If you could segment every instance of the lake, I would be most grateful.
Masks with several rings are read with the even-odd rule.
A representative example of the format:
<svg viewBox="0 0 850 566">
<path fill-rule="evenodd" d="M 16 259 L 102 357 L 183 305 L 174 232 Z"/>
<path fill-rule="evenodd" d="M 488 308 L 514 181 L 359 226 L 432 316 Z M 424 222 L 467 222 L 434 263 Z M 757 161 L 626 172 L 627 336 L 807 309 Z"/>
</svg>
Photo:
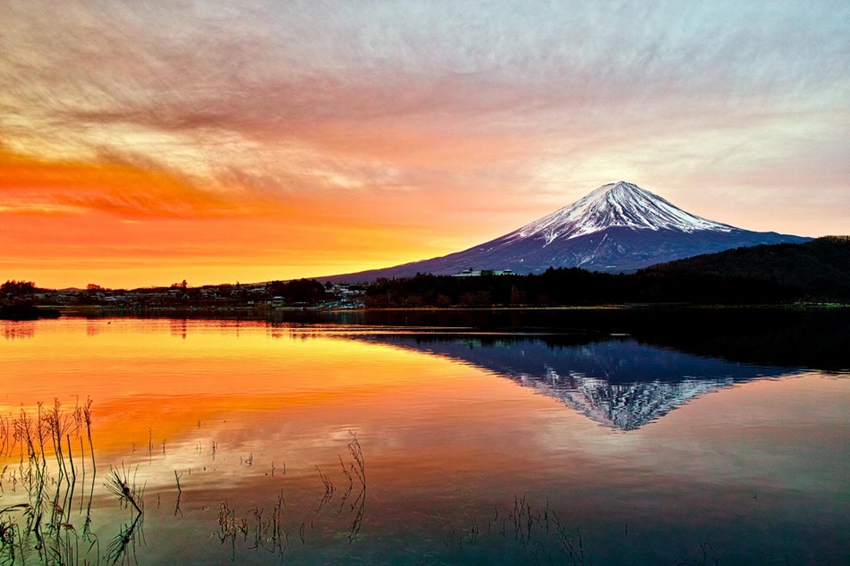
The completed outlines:
<svg viewBox="0 0 850 566">
<path fill-rule="evenodd" d="M 436 313 L 359 313 L 275 322 L 222 320 L 77 319 L 0 323 L 0 468 L 0 562 L 28 564 L 632 564 L 850 564 L 850 363 L 845 314 L 719 314 L 707 311 L 682 315 L 652 313 L 630 318 L 615 312 L 473 314 L 464 319 Z"/>
</svg>

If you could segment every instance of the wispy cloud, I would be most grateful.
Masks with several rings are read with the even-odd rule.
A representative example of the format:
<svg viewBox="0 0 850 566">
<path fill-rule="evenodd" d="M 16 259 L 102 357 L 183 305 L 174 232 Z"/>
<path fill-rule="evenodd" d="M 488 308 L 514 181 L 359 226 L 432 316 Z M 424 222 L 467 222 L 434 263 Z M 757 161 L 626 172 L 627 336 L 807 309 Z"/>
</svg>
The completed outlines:
<svg viewBox="0 0 850 566">
<path fill-rule="evenodd" d="M 103 169 L 104 178 L 48 165 L 44 173 L 65 180 L 13 188 L 7 179 L 0 207 L 24 209 L 28 200 L 106 211 L 121 217 L 248 215 L 272 209 L 286 216 L 315 213 L 315 219 L 394 216 L 401 225 L 453 232 L 455 241 L 486 228 L 492 236 L 567 203 L 601 183 L 626 177 L 661 191 L 675 202 L 700 204 L 697 213 L 734 223 L 745 218 L 723 210 L 719 202 L 731 194 L 759 194 L 789 209 L 799 200 L 831 202 L 822 215 L 832 230 L 849 211 L 811 190 L 850 192 L 847 146 L 850 112 L 850 5 L 842 1 L 786 2 L 447 2 L 324 1 L 168 2 L 67 1 L 0 2 L 0 136 L 6 152 L 47 164 L 72 163 Z M 790 223 L 773 229 L 816 233 L 816 226 Z"/>
</svg>

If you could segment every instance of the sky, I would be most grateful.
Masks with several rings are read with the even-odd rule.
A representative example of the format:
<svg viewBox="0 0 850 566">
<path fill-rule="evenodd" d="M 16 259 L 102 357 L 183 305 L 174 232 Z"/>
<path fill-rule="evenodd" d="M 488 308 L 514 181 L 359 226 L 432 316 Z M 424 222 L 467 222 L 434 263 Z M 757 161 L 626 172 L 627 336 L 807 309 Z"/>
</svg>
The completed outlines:
<svg viewBox="0 0 850 566">
<path fill-rule="evenodd" d="M 0 280 L 25 279 L 45 287 L 140 287 L 186 281 L 191 285 L 316 277 L 389 266 L 456 252 L 499 236 L 569 204 L 602 184 L 626 179 L 692 213 L 746 229 L 815 236 L 850 232 L 850 2 L 834 1 L 669 2 L 489 1 L 237 1 L 0 0 Z"/>
</svg>

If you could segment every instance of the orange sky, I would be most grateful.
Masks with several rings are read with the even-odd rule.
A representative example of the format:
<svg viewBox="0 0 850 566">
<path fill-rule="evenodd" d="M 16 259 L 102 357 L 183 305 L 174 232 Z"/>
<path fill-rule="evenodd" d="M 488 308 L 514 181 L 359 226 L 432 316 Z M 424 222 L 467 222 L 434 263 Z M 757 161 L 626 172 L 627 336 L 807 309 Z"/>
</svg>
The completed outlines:
<svg viewBox="0 0 850 566">
<path fill-rule="evenodd" d="M 601 6 L 498 2 L 474 9 L 461 3 L 375 4 L 329 7 L 320 3 L 223 6 L 211 1 L 179 6 L 118 4 L 97 7 L 71 0 L 58 10 L 46 0 L 1 5 L 0 68 L 0 279 L 27 279 L 45 287 L 166 285 L 185 279 L 192 285 L 321 276 L 387 266 L 452 253 L 499 236 L 571 203 L 605 182 L 632 181 L 694 214 L 747 229 L 813 236 L 848 233 L 850 210 L 850 30 L 847 3 L 825 1 L 807 7 L 761 2 L 674 9 L 658 2 L 610 10 Z"/>
<path fill-rule="evenodd" d="M 432 255 L 457 242 L 427 237 L 426 227 L 406 226 L 400 229 L 393 218 L 367 219 L 367 203 L 354 203 L 352 208 L 362 208 L 362 216 L 335 213 L 331 197 L 313 194 L 296 199 L 250 197 L 240 200 L 228 194 L 214 195 L 173 176 L 128 165 L 63 162 L 40 162 L 8 154 L 0 155 L 2 201 L 0 235 L 6 244 L 0 254 L 0 271 L 9 273 L 8 278 L 27 278 L 47 286 L 102 284 L 113 286 L 142 286 L 164 284 L 187 279 L 194 284 L 214 282 L 256 281 L 345 272 L 403 261 L 411 249 L 429 250 Z"/>
</svg>

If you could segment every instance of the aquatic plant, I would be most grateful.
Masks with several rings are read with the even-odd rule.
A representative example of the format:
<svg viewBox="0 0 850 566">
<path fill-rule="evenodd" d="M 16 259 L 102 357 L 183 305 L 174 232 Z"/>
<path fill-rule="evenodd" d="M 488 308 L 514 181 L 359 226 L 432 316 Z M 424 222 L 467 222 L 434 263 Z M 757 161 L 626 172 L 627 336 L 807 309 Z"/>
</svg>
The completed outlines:
<svg viewBox="0 0 850 566">
<path fill-rule="evenodd" d="M 324 486 L 325 491 L 316 510 L 316 515 L 321 511 L 323 506 L 332 499 L 335 492 L 335 487 L 331 480 L 324 474 L 318 466 L 315 467 Z"/>
<path fill-rule="evenodd" d="M 128 470 L 122 467 L 122 470 L 113 469 L 108 473 L 105 485 L 106 489 L 118 499 L 118 501 L 126 506 L 132 506 L 139 515 L 143 514 L 143 494 L 144 488 L 138 490 L 135 480 L 136 474 L 135 472 L 131 478 Z M 139 470 L 137 466 L 136 472 Z"/>
<path fill-rule="evenodd" d="M 136 548 L 144 544 L 144 537 L 142 528 L 143 522 L 143 514 L 137 513 L 132 522 L 122 524 L 118 532 L 107 547 L 104 558 L 109 564 L 114 565 L 125 561 L 125 557 L 127 563 L 137 563 L 136 556 Z"/>
<path fill-rule="evenodd" d="M 14 564 L 18 552 L 23 553 L 23 538 L 18 524 L 12 514 L 17 511 L 30 511 L 31 507 L 27 504 L 16 504 L 0 510 L 0 564 Z"/>
<path fill-rule="evenodd" d="M 181 504 L 182 492 L 182 488 L 180 482 L 180 478 L 183 476 L 182 472 L 179 473 L 175 470 L 174 472 L 175 480 L 178 492 L 177 499 L 176 497 L 174 516 L 181 515 L 182 517 Z"/>
<path fill-rule="evenodd" d="M 0 457 L 11 458 L 18 452 L 19 460 L 12 470 L 7 463 L 0 474 L 0 490 L 4 481 L 9 481 L 14 494 L 20 484 L 24 487 L 26 500 L 0 509 L 0 563 L 27 563 L 27 555 L 33 555 L 40 563 L 62 565 L 89 564 L 88 558 L 92 553 L 99 556 L 99 541 L 91 531 L 91 510 L 94 488 L 94 472 L 93 443 L 91 439 L 91 399 L 82 407 L 77 403 L 71 413 L 64 410 L 58 398 L 47 410 L 42 402 L 37 404 L 34 413 L 23 407 L 16 417 L 0 417 Z M 85 479 L 86 469 L 82 435 L 83 430 L 87 431 L 90 446 L 92 475 L 91 488 L 87 493 L 80 494 L 79 503 L 80 514 L 85 509 L 83 530 L 79 531 L 72 521 L 78 471 Z M 80 446 L 79 463 L 75 462 L 72 438 Z M 84 502 L 88 494 L 88 505 Z"/>
</svg>

